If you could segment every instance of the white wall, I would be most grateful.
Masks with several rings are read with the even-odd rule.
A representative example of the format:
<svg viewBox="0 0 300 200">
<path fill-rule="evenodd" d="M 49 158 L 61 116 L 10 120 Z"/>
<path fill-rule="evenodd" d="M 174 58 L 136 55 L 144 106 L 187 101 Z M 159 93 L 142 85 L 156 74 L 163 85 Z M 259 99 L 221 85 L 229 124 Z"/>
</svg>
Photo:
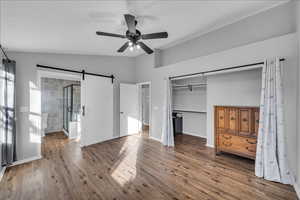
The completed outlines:
<svg viewBox="0 0 300 200">
<path fill-rule="evenodd" d="M 295 114 L 297 91 L 297 34 L 289 34 L 279 37 L 273 38 L 263 41 L 239 47 L 202 57 L 197 58 L 158 68 L 153 68 L 153 59 L 149 56 L 141 56 L 137 58 L 136 63 L 137 79 L 138 82 L 151 81 L 152 83 L 151 93 L 152 99 L 152 131 L 151 135 L 159 140 L 161 137 L 163 109 L 164 87 L 164 79 L 169 76 L 180 75 L 197 72 L 246 64 L 261 61 L 268 57 L 279 56 L 287 59 L 284 63 L 284 79 L 286 119 L 287 123 L 286 132 L 288 136 L 289 159 L 295 171 L 296 165 L 296 112 Z M 209 132 L 207 132 L 207 142 L 209 146 L 214 145 L 213 132 Z M 208 127 L 213 125 L 211 124 L 207 124 Z M 213 116 L 211 112 L 208 116 Z"/>
<path fill-rule="evenodd" d="M 103 56 L 88 56 L 74 55 L 29 53 L 9 52 L 8 54 L 10 58 L 16 60 L 17 66 L 16 74 L 17 78 L 16 88 L 17 92 L 17 159 L 20 160 L 40 156 L 40 136 L 38 135 L 35 127 L 38 120 L 36 114 L 38 113 L 37 102 L 34 101 L 38 95 L 39 89 L 37 85 L 37 69 L 36 64 L 48 65 L 79 70 L 85 69 L 86 71 L 91 72 L 105 74 L 114 74 L 118 80 L 116 81 L 127 82 L 135 82 L 134 65 L 134 61 L 132 58 Z M 119 134 L 119 106 L 119 96 L 118 85 L 116 85 L 115 96 L 116 96 L 115 107 L 115 134 Z M 20 112 L 21 107 L 28 108 L 30 112 Z"/>
<path fill-rule="evenodd" d="M 298 96 L 298 133 L 297 137 L 298 136 L 297 142 L 298 151 L 297 172 L 297 177 L 298 177 L 297 181 L 295 185 L 295 188 L 297 192 L 299 199 L 300 197 L 300 156 L 299 158 L 300 152 L 300 91 L 299 89 L 298 91 L 299 95 Z M 300 70 L 299 70 L 300 66 L 300 3 L 298 0 L 296 3 L 295 9 L 297 14 L 296 18 L 297 20 L 297 24 L 298 42 L 298 72 L 299 72 L 298 77 L 298 82 L 299 88 L 300 90 L 300 78 L 299 80 L 300 74 Z"/>
<path fill-rule="evenodd" d="M 177 45 L 171 48 L 160 50 L 160 64 L 163 66 L 169 65 L 177 62 L 194 58 L 211 54 L 216 52 L 225 50 L 259 41 L 265 40 L 272 37 L 275 37 L 295 32 L 295 26 L 294 24 L 296 19 L 293 14 L 292 16 L 294 3 L 290 2 L 258 14 L 224 27 L 212 32 L 210 32 L 202 36 L 186 42 Z"/>
<path fill-rule="evenodd" d="M 228 73 L 208 76 L 207 80 L 207 132 L 209 141 L 214 141 L 213 135 L 214 131 L 214 106 L 218 105 L 231 106 L 259 106 L 260 102 L 261 82 L 261 68 L 259 69 L 251 70 Z M 208 143 L 209 146 L 213 146 L 213 143 Z"/>
</svg>

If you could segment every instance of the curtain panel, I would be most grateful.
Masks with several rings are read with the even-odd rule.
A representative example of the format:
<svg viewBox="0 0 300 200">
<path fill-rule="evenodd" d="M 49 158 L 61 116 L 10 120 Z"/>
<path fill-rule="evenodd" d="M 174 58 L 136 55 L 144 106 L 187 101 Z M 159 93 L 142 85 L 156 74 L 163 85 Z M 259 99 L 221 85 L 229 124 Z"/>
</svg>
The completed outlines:
<svg viewBox="0 0 300 200">
<path fill-rule="evenodd" d="M 165 81 L 165 94 L 163 112 L 163 119 L 162 136 L 161 140 L 162 140 L 163 145 L 171 147 L 175 146 L 174 145 L 174 136 L 173 131 L 172 112 L 172 87 L 171 80 L 168 79 L 168 77 Z"/>
<path fill-rule="evenodd" d="M 284 127 L 285 126 L 284 117 L 283 92 L 282 70 L 279 58 L 267 59 L 263 67 L 262 78 L 261 100 L 260 107 L 260 119 L 257 143 L 257 147 L 255 167 L 255 172 L 256 176 L 261 177 L 267 180 L 279 182 L 286 184 L 294 184 L 294 177 L 291 172 L 288 165 L 286 145 L 287 139 Z"/>
<path fill-rule="evenodd" d="M 12 164 L 16 159 L 16 134 L 15 111 L 15 100 L 16 102 L 15 93 L 15 85 L 16 81 L 15 77 L 16 71 L 16 65 L 15 61 L 8 60 L 3 58 L 2 65 L 0 71 L 1 84 L 0 88 L 1 90 L 0 99 L 1 113 L 0 117 L 1 125 L 0 123 L 1 143 L 1 165 L 4 166 Z"/>
</svg>

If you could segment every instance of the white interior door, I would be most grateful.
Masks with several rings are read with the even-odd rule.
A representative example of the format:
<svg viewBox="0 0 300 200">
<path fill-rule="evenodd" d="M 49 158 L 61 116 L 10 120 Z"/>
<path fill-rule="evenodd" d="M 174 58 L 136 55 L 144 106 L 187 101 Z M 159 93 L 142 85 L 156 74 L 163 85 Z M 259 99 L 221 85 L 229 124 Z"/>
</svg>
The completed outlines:
<svg viewBox="0 0 300 200">
<path fill-rule="evenodd" d="M 82 107 L 81 130 L 81 145 L 85 146 L 97 143 L 114 138 L 113 137 L 113 85 L 111 79 L 97 76 L 85 75 L 85 80 L 82 80 L 81 85 L 81 97 Z"/>
<path fill-rule="evenodd" d="M 139 121 L 138 100 L 138 86 L 134 84 L 122 84 L 121 82 L 120 87 L 120 136 L 125 136 L 138 133 L 139 131 Z"/>
</svg>

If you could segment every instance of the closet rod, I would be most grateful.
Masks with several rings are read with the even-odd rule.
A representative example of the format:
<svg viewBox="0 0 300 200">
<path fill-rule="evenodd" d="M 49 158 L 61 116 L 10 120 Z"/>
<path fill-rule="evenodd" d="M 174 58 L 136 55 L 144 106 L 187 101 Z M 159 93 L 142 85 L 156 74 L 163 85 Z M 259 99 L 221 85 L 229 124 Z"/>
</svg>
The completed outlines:
<svg viewBox="0 0 300 200">
<path fill-rule="evenodd" d="M 0 46 L 0 47 L 3 54 L 6 58 L 9 62 L 10 60 L 6 53 L 2 47 L 1 43 Z"/>
<path fill-rule="evenodd" d="M 105 75 L 93 73 L 85 72 L 84 70 L 80 71 L 68 69 L 54 67 L 48 66 L 37 64 L 36 66 L 40 68 L 52 69 L 54 70 L 65 71 L 69 72 L 82 74 L 82 78 L 84 81 L 85 75 L 101 76 L 99 77 L 111 78 L 112 80 L 112 84 L 113 82 L 115 77 L 113 76 L 115 75 Z"/>
<path fill-rule="evenodd" d="M 235 69 L 247 67 L 258 65 L 261 65 L 265 63 L 263 62 L 256 62 L 258 63 L 254 63 L 243 65 L 237 66 L 226 68 L 219 69 L 206 71 L 202 72 L 193 73 L 189 74 L 181 75 L 169 77 L 170 80 L 178 78 L 186 77 L 190 76 L 199 75 L 203 75 L 207 73 L 211 73 L 216 72 L 225 71 Z M 285 58 L 281 58 L 280 61 L 285 61 Z"/>
</svg>

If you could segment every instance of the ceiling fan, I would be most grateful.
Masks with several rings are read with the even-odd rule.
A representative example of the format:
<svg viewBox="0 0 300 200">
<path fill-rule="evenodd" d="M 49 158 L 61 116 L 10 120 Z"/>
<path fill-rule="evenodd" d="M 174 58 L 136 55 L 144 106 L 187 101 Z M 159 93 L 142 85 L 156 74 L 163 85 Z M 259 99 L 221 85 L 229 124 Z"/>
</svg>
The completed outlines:
<svg viewBox="0 0 300 200">
<path fill-rule="evenodd" d="M 97 35 L 115 37 L 127 39 L 129 40 L 122 46 L 118 49 L 118 52 L 121 53 L 123 52 L 129 47 L 131 51 L 136 47 L 138 49 L 142 48 L 146 53 L 151 54 L 153 53 L 153 50 L 140 40 L 157 39 L 163 38 L 167 38 L 169 33 L 165 32 L 161 32 L 146 34 L 141 34 L 141 32 L 137 29 L 136 28 L 137 22 L 134 15 L 126 14 L 124 16 L 128 29 L 125 35 L 110 33 L 98 31 L 96 33 Z"/>
</svg>

